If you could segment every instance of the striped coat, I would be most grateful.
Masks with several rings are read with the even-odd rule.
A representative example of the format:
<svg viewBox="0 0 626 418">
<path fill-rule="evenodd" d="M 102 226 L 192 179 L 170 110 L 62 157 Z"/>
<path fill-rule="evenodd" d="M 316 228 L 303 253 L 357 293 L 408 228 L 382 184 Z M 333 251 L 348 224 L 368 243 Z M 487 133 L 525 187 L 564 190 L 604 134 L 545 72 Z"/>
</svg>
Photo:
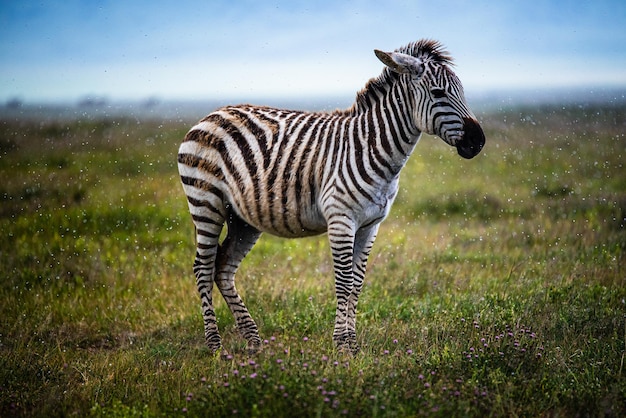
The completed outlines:
<svg viewBox="0 0 626 418">
<path fill-rule="evenodd" d="M 212 351 L 222 348 L 212 298 L 213 285 L 217 286 L 234 315 L 239 329 L 248 342 L 248 351 L 255 352 L 261 347 L 257 327 L 235 288 L 234 275 L 240 263 L 263 232 L 289 238 L 328 233 L 334 266 L 337 307 L 333 339 L 338 347 L 353 352 L 358 350 L 356 339 L 356 307 L 363 282 L 367 260 L 380 223 L 386 216 L 397 193 L 399 174 L 423 132 L 438 135 L 466 158 L 472 158 L 480 152 L 484 143 L 484 135 L 476 119 L 466 105 L 461 84 L 450 68 L 451 59 L 437 42 L 425 40 L 410 44 L 392 53 L 375 52 L 386 67 L 380 77 L 369 81 L 351 108 L 343 111 L 313 113 L 247 105 L 229 106 L 218 109 L 191 128 L 180 147 L 178 157 L 179 171 L 197 233 L 197 247 L 194 270 L 202 304 L 206 342 Z M 228 232 L 223 243 L 218 240 L 225 224 Z"/>
</svg>

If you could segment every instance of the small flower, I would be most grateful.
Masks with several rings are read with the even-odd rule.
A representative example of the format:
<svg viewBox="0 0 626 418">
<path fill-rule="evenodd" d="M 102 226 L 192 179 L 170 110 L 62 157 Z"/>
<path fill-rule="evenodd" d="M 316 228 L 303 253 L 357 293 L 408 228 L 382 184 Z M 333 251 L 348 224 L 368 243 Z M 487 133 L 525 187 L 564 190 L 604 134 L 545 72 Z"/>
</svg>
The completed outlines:
<svg viewBox="0 0 626 418">
<path fill-rule="evenodd" d="M 225 387 L 229 387 L 230 386 L 229 382 L 224 382 L 223 385 Z"/>
<path fill-rule="evenodd" d="M 275 336 L 271 336 L 270 339 L 270 341 L 275 341 L 276 339 L 276 337 Z"/>
<path fill-rule="evenodd" d="M 428 382 L 427 381 L 424 385 L 425 388 L 430 388 L 431 386 L 432 385 Z"/>
<path fill-rule="evenodd" d="M 383 354 L 388 355 L 389 354 L 389 350 L 384 350 Z"/>
<path fill-rule="evenodd" d="M 424 378 L 424 377 L 421 373 L 418 377 L 418 379 L 423 380 Z"/>
<path fill-rule="evenodd" d="M 413 350 L 409 349 L 408 349 L 406 353 L 407 355 L 411 355 L 413 354 Z"/>
<path fill-rule="evenodd" d="M 393 344 L 398 344 L 398 340 L 396 339 L 394 339 L 393 342 Z"/>
<path fill-rule="evenodd" d="M 303 337 L 303 341 L 305 342 L 308 341 L 308 337 L 304 336 L 306 337 Z"/>
<path fill-rule="evenodd" d="M 253 373 L 251 374 L 250 374 L 249 378 L 252 379 L 253 379 L 257 377 L 257 373 Z"/>
<path fill-rule="evenodd" d="M 276 360 L 277 365 L 278 364 L 280 364 L 284 361 L 283 360 L 279 358 L 279 359 Z"/>
</svg>

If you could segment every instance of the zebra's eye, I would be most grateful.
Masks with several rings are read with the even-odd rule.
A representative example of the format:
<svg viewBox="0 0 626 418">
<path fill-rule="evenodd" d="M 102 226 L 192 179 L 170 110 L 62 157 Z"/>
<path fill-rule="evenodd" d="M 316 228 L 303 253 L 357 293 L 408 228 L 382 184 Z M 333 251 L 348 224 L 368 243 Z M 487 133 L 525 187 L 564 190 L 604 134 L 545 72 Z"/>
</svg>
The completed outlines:
<svg viewBox="0 0 626 418">
<path fill-rule="evenodd" d="M 431 91 L 432 96 L 435 98 L 442 98 L 446 95 L 444 90 L 440 88 L 432 88 Z"/>
</svg>

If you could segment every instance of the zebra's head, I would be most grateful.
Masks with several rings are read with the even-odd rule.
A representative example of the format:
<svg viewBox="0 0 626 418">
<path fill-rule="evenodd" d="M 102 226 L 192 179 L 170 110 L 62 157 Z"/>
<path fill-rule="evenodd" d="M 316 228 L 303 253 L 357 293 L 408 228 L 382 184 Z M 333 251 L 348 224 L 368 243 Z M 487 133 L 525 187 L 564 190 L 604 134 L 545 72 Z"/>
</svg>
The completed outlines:
<svg viewBox="0 0 626 418">
<path fill-rule="evenodd" d="M 405 86 L 408 101 L 412 103 L 413 120 L 417 128 L 421 131 L 438 136 L 451 146 L 455 146 L 459 155 L 469 160 L 479 154 L 485 143 L 484 133 L 476 118 L 467 105 L 461 82 L 450 67 L 452 59 L 437 41 L 421 40 L 391 53 L 375 50 L 376 56 L 388 67 L 390 71 L 397 74 L 399 82 Z"/>
</svg>

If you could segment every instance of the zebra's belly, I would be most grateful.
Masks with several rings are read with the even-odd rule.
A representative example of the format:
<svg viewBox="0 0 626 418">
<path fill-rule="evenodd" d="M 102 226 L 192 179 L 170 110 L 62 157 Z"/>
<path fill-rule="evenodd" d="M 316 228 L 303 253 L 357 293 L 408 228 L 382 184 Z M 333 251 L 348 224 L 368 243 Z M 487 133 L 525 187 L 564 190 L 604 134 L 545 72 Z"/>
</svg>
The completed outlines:
<svg viewBox="0 0 626 418">
<path fill-rule="evenodd" d="M 304 207 L 293 204 L 270 204 L 269 202 L 261 200 L 247 199 L 247 204 L 238 204 L 234 201 L 232 206 L 240 217 L 252 226 L 262 232 L 281 237 L 292 238 L 311 236 L 325 233 L 327 229 L 326 221 L 317 207 Z M 250 203 L 255 201 L 255 205 Z"/>
</svg>

